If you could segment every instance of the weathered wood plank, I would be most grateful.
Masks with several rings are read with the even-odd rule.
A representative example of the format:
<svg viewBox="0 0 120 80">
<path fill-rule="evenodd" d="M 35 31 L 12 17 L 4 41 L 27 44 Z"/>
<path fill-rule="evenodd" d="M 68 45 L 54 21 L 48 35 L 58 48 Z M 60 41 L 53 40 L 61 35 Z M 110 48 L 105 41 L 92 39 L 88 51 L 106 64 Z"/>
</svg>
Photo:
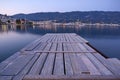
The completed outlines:
<svg viewBox="0 0 120 80">
<path fill-rule="evenodd" d="M 70 34 L 71 39 L 75 42 L 81 42 L 76 39 L 76 35 Z"/>
<path fill-rule="evenodd" d="M 115 63 L 120 65 L 120 60 L 116 58 L 108 58 L 107 60 L 111 62 L 115 62 Z"/>
<path fill-rule="evenodd" d="M 88 76 L 84 75 L 78 75 L 68 76 L 62 75 L 64 76 L 57 76 L 55 75 L 47 76 L 33 75 L 29 75 L 25 76 L 26 77 L 22 80 L 120 80 L 120 76 L 116 77 L 117 76 L 112 76 L 110 75 L 106 76 L 92 75 L 86 75 Z"/>
<path fill-rule="evenodd" d="M 54 41 L 56 37 L 54 34 L 52 41 L 50 42 L 54 42 Z"/>
<path fill-rule="evenodd" d="M 92 52 L 96 52 L 96 50 L 95 50 L 87 44 L 83 44 L 84 47 L 87 48 L 88 51 Z"/>
<path fill-rule="evenodd" d="M 81 41 L 85 43 L 87 43 L 89 42 L 80 36 L 76 34 L 76 37 L 80 39 L 78 40 Z"/>
<path fill-rule="evenodd" d="M 82 55 L 80 56 L 83 61 L 86 65 L 90 72 L 90 75 L 101 75 L 101 74 L 91 61 L 84 55 Z"/>
<path fill-rule="evenodd" d="M 62 42 L 65 42 L 65 39 L 64 34 L 62 34 L 61 39 Z"/>
<path fill-rule="evenodd" d="M 79 68 L 80 66 L 80 74 L 87 74 L 85 75 L 90 74 L 90 72 L 85 64 L 81 58 L 81 55 L 84 55 L 84 53 L 79 54 L 81 53 L 75 53 L 77 54 L 73 53 L 76 55 L 76 60 L 78 63 Z M 78 43 L 74 44 L 68 44 L 69 47 L 70 45 L 72 49 L 70 50 L 75 51 L 81 52 L 82 51 L 80 47 L 78 47 Z"/>
<path fill-rule="evenodd" d="M 47 43 L 42 42 L 38 45 L 40 46 L 37 46 L 34 50 L 34 51 L 38 51 L 41 50 L 42 51 L 45 47 L 47 44 Z"/>
<path fill-rule="evenodd" d="M 22 53 L 18 52 L 8 58 L 4 61 L 0 63 L 0 72 L 4 70 L 5 67 L 6 69 L 6 66 L 17 58 L 17 57 Z"/>
<path fill-rule="evenodd" d="M 12 76 L 0 76 L 0 80 L 12 80 Z"/>
<path fill-rule="evenodd" d="M 27 46 L 20 50 L 22 52 L 28 49 L 30 48 L 28 47 L 32 47 L 30 46 L 42 39 L 43 36 L 38 39 L 27 45 Z"/>
<path fill-rule="evenodd" d="M 41 55 L 40 56 L 31 69 L 29 73 L 30 74 L 39 74 L 42 69 L 42 68 L 47 57 L 48 53 L 40 53 Z M 51 43 L 47 45 L 44 50 L 49 50 L 51 46 Z"/>
<path fill-rule="evenodd" d="M 69 42 L 74 42 L 70 36 L 71 35 L 66 34 L 69 40 Z"/>
<path fill-rule="evenodd" d="M 53 66 L 55 58 L 55 53 L 49 53 L 45 63 L 40 74 L 41 75 L 52 75 L 54 64 Z M 56 48 L 57 44 L 55 43 L 53 43 L 51 49 L 49 50 L 56 50 Z M 48 66 L 49 66 L 49 67 L 48 68 Z"/>
<path fill-rule="evenodd" d="M 80 51 L 87 52 L 92 52 L 94 51 L 89 51 L 85 48 L 87 47 L 84 47 L 84 45 L 80 43 L 78 43 L 78 47 L 82 50 Z"/>
<path fill-rule="evenodd" d="M 94 50 L 91 46 L 87 45 L 88 41 L 77 35 L 73 33 L 66 33 L 64 34 L 47 34 L 45 35 L 28 46 L 22 49 L 21 52 L 19 52 L 13 56 L 4 61 L 0 64 L 0 80 L 24 80 L 35 80 L 39 79 L 50 80 L 74 80 L 119 80 L 120 78 L 120 71 L 119 73 L 120 67 L 120 61 L 116 59 L 107 59 L 102 56 Z M 28 49 L 30 51 L 25 51 Z M 26 55 L 21 55 L 21 54 L 25 54 Z"/>
<path fill-rule="evenodd" d="M 10 63 L 9 64 L 0 74 L 3 75 L 7 75 L 11 76 L 16 75 L 24 68 L 31 59 L 33 56 L 34 55 L 22 55 L 17 58 L 17 59 Z"/>
<path fill-rule="evenodd" d="M 66 34 L 64 34 L 65 40 L 67 42 L 69 42 L 69 40 Z"/>
<path fill-rule="evenodd" d="M 56 35 L 55 42 L 57 42 L 58 38 L 58 36 L 56 34 L 55 37 Z"/>
<path fill-rule="evenodd" d="M 110 58 L 112 59 L 107 59 L 107 60 L 111 65 L 115 65 L 113 67 L 117 69 L 117 70 L 120 70 L 120 64 L 119 60 L 115 58 Z M 119 71 L 119 72 L 120 72 L 120 71 Z"/>
<path fill-rule="evenodd" d="M 47 34 L 43 36 L 33 42 L 25 47 L 26 48 L 24 48 L 20 51 L 25 51 L 23 50 L 28 51 L 30 51 L 36 48 L 40 43 L 40 42 L 44 41 L 45 43 L 47 39 L 45 39 L 51 36 L 47 36 Z"/>
<path fill-rule="evenodd" d="M 54 42 L 56 41 L 56 35 L 54 35 L 54 39 L 51 41 Z"/>
<path fill-rule="evenodd" d="M 54 68 L 53 74 L 56 75 L 64 75 L 64 66 L 63 57 L 63 53 L 60 54 L 56 53 L 55 63 Z M 62 51 L 62 44 L 59 44 L 58 42 L 57 51 Z"/>
<path fill-rule="evenodd" d="M 82 57 L 80 56 L 85 54 L 81 53 L 82 54 L 77 53 L 75 54 L 74 52 L 74 56 L 76 56 L 76 62 L 79 64 L 77 64 L 79 68 L 80 72 L 80 74 L 87 74 L 85 75 L 90 74 L 90 72 L 85 64 L 80 57 Z M 67 45 L 70 46 L 71 46 L 72 49 L 70 50 L 75 51 L 79 51 L 79 49 L 76 45 L 76 47 L 72 45 Z"/>
<path fill-rule="evenodd" d="M 69 54 L 71 62 L 74 75 L 79 74 L 81 74 L 80 67 L 77 65 L 79 64 L 76 57 L 76 54 L 72 53 Z M 72 47 L 71 46 L 67 44 L 68 49 L 71 50 L 72 50 Z"/>
<path fill-rule="evenodd" d="M 26 74 L 27 76 L 27 74 L 37 59 L 38 59 L 39 55 L 40 54 L 36 54 L 32 59 L 25 67 L 26 68 L 22 69 L 20 73 L 15 76 L 14 76 L 12 80 L 22 80 L 23 79 Z"/>
<path fill-rule="evenodd" d="M 38 42 L 35 43 L 30 45 L 25 51 L 31 51 L 37 47 L 40 43 Z"/>
<path fill-rule="evenodd" d="M 118 68 L 116 68 L 114 64 L 112 64 L 103 57 L 98 53 L 96 54 L 94 54 L 100 62 L 106 66 L 114 75 L 120 75 L 120 72 Z"/>
<path fill-rule="evenodd" d="M 71 63 L 72 65 L 69 55 L 69 53 L 64 53 L 65 65 L 65 71 L 66 75 L 73 75 L 73 71 L 72 67 Z M 67 46 L 64 42 L 63 47 L 64 51 L 65 51 L 69 50 L 67 48 Z"/>
<path fill-rule="evenodd" d="M 54 63 L 55 53 L 51 53 L 50 55 L 49 53 L 45 63 L 44 64 L 44 65 L 41 71 L 40 75 L 52 75 L 53 68 L 54 64 L 53 66 Z"/>
<path fill-rule="evenodd" d="M 80 68 L 81 74 L 86 75 L 90 75 L 91 73 L 89 69 L 87 67 L 84 62 L 81 58 L 81 55 L 85 55 L 83 54 L 76 54 L 77 56 L 77 60 L 79 64 L 78 65 Z"/>
<path fill-rule="evenodd" d="M 30 70 L 31 71 L 27 74 L 34 74 L 32 75 L 37 74 L 35 75 L 39 74 L 42 68 L 42 66 L 43 66 L 47 56 L 47 53 L 41 53 L 40 56 L 34 64 Z"/>
<path fill-rule="evenodd" d="M 88 55 L 87 56 L 92 62 L 100 72 L 102 76 L 103 75 L 113 75 L 112 72 L 107 69 L 97 58 L 92 55 L 92 53 L 87 53 L 84 55 Z"/>
<path fill-rule="evenodd" d="M 47 42 L 51 42 L 53 40 L 54 36 L 55 35 L 50 35 L 49 34 L 50 38 L 49 37 Z"/>
<path fill-rule="evenodd" d="M 52 43 L 47 43 L 46 47 L 42 50 L 44 51 L 50 51 L 50 50 Z"/>
</svg>

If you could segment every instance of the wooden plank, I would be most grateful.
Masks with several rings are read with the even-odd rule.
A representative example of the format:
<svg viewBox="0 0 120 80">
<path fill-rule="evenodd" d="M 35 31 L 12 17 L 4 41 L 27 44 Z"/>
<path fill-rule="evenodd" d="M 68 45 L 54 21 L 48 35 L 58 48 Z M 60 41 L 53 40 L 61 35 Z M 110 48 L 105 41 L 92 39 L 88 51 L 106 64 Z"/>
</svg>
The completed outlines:
<svg viewBox="0 0 120 80">
<path fill-rule="evenodd" d="M 29 75 L 25 76 L 26 77 L 22 80 L 120 80 L 120 76 L 116 77 L 117 76 L 112 76 L 110 75 L 106 76 L 92 75 L 86 75 L 88 76 L 84 75 L 78 75 L 68 76 L 62 75 L 64 76 L 57 76 L 55 75 L 47 76 L 33 75 Z"/>
<path fill-rule="evenodd" d="M 81 55 L 85 55 L 82 53 L 81 54 L 77 53 L 76 54 L 74 53 L 74 56 L 76 56 L 76 62 L 77 62 L 80 69 L 79 70 L 80 70 L 80 74 L 86 74 L 87 75 L 87 74 L 90 74 L 90 72 L 84 62 L 82 61 L 82 59 L 80 58 Z M 72 49 L 71 49 L 72 51 L 79 51 L 79 48 L 76 45 L 78 44 L 76 44 L 76 45 L 74 44 L 74 45 L 70 45 L 68 44 L 68 46 L 71 46 Z M 74 46 L 75 45 L 75 46 Z M 76 46 L 76 47 L 75 46 Z"/>
<path fill-rule="evenodd" d="M 113 75 L 112 72 L 107 69 L 99 60 L 90 53 L 86 53 L 85 55 L 87 55 L 87 56 L 96 67 L 99 71 L 100 71 L 101 75 Z"/>
<path fill-rule="evenodd" d="M 43 42 L 47 42 L 48 41 L 50 37 L 49 34 L 47 34 L 43 36 L 44 38 L 40 41 Z"/>
<path fill-rule="evenodd" d="M 108 58 L 107 60 L 116 64 L 120 65 L 120 60 L 116 58 Z"/>
<path fill-rule="evenodd" d="M 50 38 L 49 38 L 47 42 L 51 42 L 54 37 L 54 35 L 49 35 Z"/>
<path fill-rule="evenodd" d="M 78 43 L 78 47 L 82 50 L 80 51 L 87 52 L 91 52 L 87 50 L 83 45 L 84 44 Z M 92 52 L 93 52 L 93 51 L 92 50 Z"/>
<path fill-rule="evenodd" d="M 88 45 L 87 44 L 86 45 L 87 41 L 77 35 L 73 33 L 69 34 L 68 33 L 64 34 L 47 34 L 41 38 L 32 43 L 32 45 L 25 48 L 20 51 L 22 52 L 17 52 L 20 54 L 15 54 L 15 55 L 2 62 L 0 65 L 0 80 L 22 80 L 23 78 L 27 80 L 28 78 L 29 80 L 42 79 L 51 80 L 49 79 L 57 80 L 55 79 L 62 80 L 76 80 L 74 79 L 83 80 L 93 80 L 93 79 L 97 80 L 101 79 L 102 80 L 119 80 L 120 78 L 120 71 L 119 73 L 120 67 L 119 69 L 120 64 L 119 60 L 115 59 L 107 59 L 102 56 L 98 53 L 92 48 Z M 29 53 L 26 55 L 19 55 L 23 52 L 24 53 Z M 25 49 L 30 49 L 30 51 L 26 51 L 24 52 Z M 26 79 L 26 75 L 30 77 L 28 77 Z"/>
<path fill-rule="evenodd" d="M 86 43 L 84 41 L 80 39 L 76 34 L 74 37 L 74 38 L 76 41 L 77 42 L 82 43 Z"/>
<path fill-rule="evenodd" d="M 36 62 L 31 69 L 29 73 L 30 74 L 39 74 L 41 71 L 45 61 L 47 57 L 48 53 L 39 53 L 41 54 L 37 61 Z M 46 52 L 46 50 L 49 51 L 51 46 L 51 43 L 49 43 L 49 45 L 48 43 L 44 49 Z"/>
<path fill-rule="evenodd" d="M 65 71 L 66 75 L 73 75 L 73 71 L 72 67 L 71 63 L 72 65 L 69 55 L 69 53 L 65 53 L 67 54 L 64 54 L 65 62 Z"/>
<path fill-rule="evenodd" d="M 71 42 L 75 42 L 73 38 L 72 39 L 71 35 L 67 35 L 70 41 Z"/>
<path fill-rule="evenodd" d="M 59 54 L 56 54 L 55 63 L 54 67 L 54 71 L 53 74 L 56 75 L 64 75 L 64 70 L 63 57 L 63 53 Z"/>
<path fill-rule="evenodd" d="M 47 43 L 43 43 L 42 41 L 41 45 L 40 45 L 33 51 L 43 51 L 44 49 L 47 45 Z"/>
<path fill-rule="evenodd" d="M 39 42 L 47 42 L 48 41 L 50 37 L 49 34 L 45 34 Z"/>
<path fill-rule="evenodd" d="M 6 69 L 6 66 L 17 58 L 17 57 L 22 53 L 18 52 L 8 58 L 4 61 L 0 63 L 0 72 L 4 70 L 5 67 Z"/>
<path fill-rule="evenodd" d="M 79 63 L 77 59 L 77 57 L 75 53 L 70 53 L 72 54 L 69 54 L 72 65 L 74 75 L 79 74 L 81 74 L 81 70 L 79 64 L 78 66 Z M 67 43 L 68 50 L 70 50 L 74 51 L 73 47 L 74 46 L 70 44 L 72 43 L 68 44 Z M 72 42 L 73 41 L 70 37 L 69 35 L 68 37 L 69 41 Z"/>
<path fill-rule="evenodd" d="M 0 80 L 12 80 L 12 76 L 0 76 Z"/>
<path fill-rule="evenodd" d="M 91 73 L 87 66 L 86 66 L 84 62 L 81 58 L 81 55 L 85 55 L 83 54 L 76 54 L 77 56 L 78 65 L 80 68 L 80 70 L 81 74 L 86 75 L 90 75 Z"/>
<path fill-rule="evenodd" d="M 74 75 L 81 74 L 80 67 L 77 65 L 79 64 L 76 57 L 76 54 L 72 53 L 69 54 L 72 67 L 73 71 L 73 73 Z M 72 47 L 71 46 L 67 44 L 68 50 L 72 50 Z"/>
<path fill-rule="evenodd" d="M 52 45 L 49 51 L 56 51 L 57 49 L 57 43 L 52 43 Z"/>
<path fill-rule="evenodd" d="M 27 50 L 25 51 L 30 51 L 36 48 L 40 43 L 40 42 L 44 41 L 45 43 L 47 39 L 45 38 L 48 38 L 47 35 L 45 35 L 40 38 L 36 40 L 29 45 L 22 49 L 21 51 Z"/>
<path fill-rule="evenodd" d="M 89 70 L 91 75 L 101 75 L 101 74 L 91 61 L 84 55 L 82 55 L 80 56 L 83 61 Z"/>
<path fill-rule="evenodd" d="M 65 39 L 64 34 L 62 34 L 61 39 L 62 42 L 65 42 Z"/>
<path fill-rule="evenodd" d="M 40 74 L 41 75 L 52 75 L 53 67 L 55 55 L 55 53 L 51 53 L 50 55 L 49 53 L 45 63 L 44 64 L 44 65 Z"/>
<path fill-rule="evenodd" d="M 49 53 L 45 63 L 40 74 L 41 75 L 52 75 L 53 69 L 53 67 L 54 65 L 53 66 L 55 58 L 55 53 Z M 56 50 L 56 48 L 57 44 L 55 43 L 53 43 L 51 49 L 52 50 Z M 48 66 L 49 66 L 49 67 L 48 68 Z"/>
<path fill-rule="evenodd" d="M 60 42 L 60 36 L 61 35 L 57 34 L 57 42 Z"/>
<path fill-rule="evenodd" d="M 78 61 L 78 65 L 80 68 L 81 75 L 82 74 L 90 74 L 90 72 L 84 62 L 82 61 L 81 56 L 81 55 L 85 55 L 83 53 L 79 54 L 79 53 L 74 54 L 76 55 L 76 59 L 78 59 L 75 61 Z M 79 43 L 75 43 L 77 44 L 71 44 L 73 45 L 69 44 L 68 46 L 71 46 L 72 49 L 70 50 L 74 51 L 81 52 L 81 48 L 79 47 L 78 46 Z"/>
<path fill-rule="evenodd" d="M 98 60 L 102 59 L 100 60 L 105 60 L 107 59 L 100 54 L 101 53 L 95 53 L 97 54 L 93 54 Z"/>
<path fill-rule="evenodd" d="M 115 69 L 120 70 L 120 61 L 119 60 L 115 58 L 110 58 L 112 59 L 107 59 L 107 60 L 110 64 L 114 65 L 114 68 L 117 68 Z"/>
<path fill-rule="evenodd" d="M 31 51 L 37 47 L 37 46 L 41 43 L 37 42 L 33 44 L 32 44 L 26 49 L 24 50 L 27 51 Z"/>
<path fill-rule="evenodd" d="M 72 65 L 69 55 L 69 53 L 64 53 L 65 65 L 65 71 L 66 75 L 73 75 L 73 71 L 72 67 L 71 63 Z M 64 51 L 65 51 L 69 50 L 67 48 L 67 46 L 64 42 L 63 47 Z"/>
<path fill-rule="evenodd" d="M 92 52 L 86 51 L 88 52 L 78 51 L 70 51 L 72 50 L 66 51 L 41 51 L 37 50 L 39 51 L 33 51 L 36 53 L 95 53 L 97 52 Z"/>
<path fill-rule="evenodd" d="M 41 53 L 40 56 L 34 64 L 31 69 L 29 73 L 27 74 L 33 74 L 31 75 L 37 74 L 35 75 L 39 74 L 42 68 L 42 66 L 43 66 L 47 56 L 47 53 Z"/>
<path fill-rule="evenodd" d="M 54 35 L 52 40 L 50 41 L 53 42 L 54 42 L 54 40 L 56 36 Z"/>
<path fill-rule="evenodd" d="M 63 53 L 60 54 L 56 53 L 55 63 L 54 68 L 53 74 L 56 75 L 64 75 L 64 66 L 63 57 Z M 62 51 L 62 44 L 59 44 L 58 42 L 57 51 Z"/>
<path fill-rule="evenodd" d="M 56 41 L 56 35 L 54 35 L 54 39 L 51 41 L 54 42 Z"/>
<path fill-rule="evenodd" d="M 31 59 L 33 56 L 34 55 L 22 55 L 17 58 L 17 59 L 10 63 L 9 64 L 0 74 L 2 75 L 6 75 L 10 76 L 17 75 L 27 64 Z"/>
<path fill-rule="evenodd" d="M 94 56 L 103 64 L 115 75 L 120 75 L 120 73 L 119 69 L 116 68 L 114 64 L 112 64 L 104 58 L 98 53 L 94 54 Z"/>
<path fill-rule="evenodd" d="M 38 39 L 27 45 L 27 46 L 20 50 L 22 52 L 29 48 L 30 47 L 32 47 L 30 46 L 37 42 L 41 40 L 43 36 Z"/>
<path fill-rule="evenodd" d="M 55 41 L 56 43 L 57 41 L 58 37 L 59 36 L 55 35 L 56 36 Z"/>
<path fill-rule="evenodd" d="M 65 40 L 67 42 L 69 42 L 69 40 L 66 34 L 64 34 Z"/>
<path fill-rule="evenodd" d="M 32 59 L 25 67 L 26 68 L 22 69 L 20 73 L 15 76 L 14 76 L 12 80 L 22 80 L 23 79 L 26 74 L 27 76 L 27 74 L 37 59 L 38 59 L 39 55 L 40 54 L 36 54 Z"/>
<path fill-rule="evenodd" d="M 78 43 L 70 43 L 69 45 L 74 49 L 72 50 L 75 54 L 77 52 L 80 53 L 85 53 L 89 51 L 81 51 L 83 50 L 79 47 Z"/>
<path fill-rule="evenodd" d="M 96 50 L 91 47 L 87 44 L 83 44 L 83 46 L 87 48 L 88 51 L 92 52 L 96 52 Z"/>
<path fill-rule="evenodd" d="M 52 43 L 47 43 L 46 47 L 42 50 L 44 51 L 50 51 L 50 50 Z"/>
<path fill-rule="evenodd" d="M 81 41 L 77 40 L 75 35 L 70 34 L 71 39 L 75 42 L 79 42 Z"/>
<path fill-rule="evenodd" d="M 81 37 L 82 36 L 76 35 L 77 38 L 79 38 L 79 40 L 85 43 L 88 43 L 88 41 Z"/>
</svg>

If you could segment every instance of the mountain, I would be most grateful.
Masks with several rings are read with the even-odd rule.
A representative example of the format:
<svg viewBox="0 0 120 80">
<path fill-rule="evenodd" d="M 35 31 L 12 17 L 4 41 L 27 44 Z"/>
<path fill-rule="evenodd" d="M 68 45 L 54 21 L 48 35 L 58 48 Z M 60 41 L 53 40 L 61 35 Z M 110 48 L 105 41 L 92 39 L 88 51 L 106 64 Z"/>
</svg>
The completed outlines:
<svg viewBox="0 0 120 80">
<path fill-rule="evenodd" d="M 71 22 L 78 21 L 78 20 L 82 22 L 89 23 L 115 23 L 119 24 L 118 23 L 120 24 L 120 12 L 112 12 L 96 11 L 91 11 L 85 12 L 76 11 L 72 12 L 66 12 L 62 13 L 58 12 L 45 12 L 39 13 L 23 14 L 17 14 L 12 16 L 12 17 L 17 19 L 24 18 L 29 19 L 27 20 L 37 21 L 52 20 L 56 20 L 58 22 Z"/>
</svg>

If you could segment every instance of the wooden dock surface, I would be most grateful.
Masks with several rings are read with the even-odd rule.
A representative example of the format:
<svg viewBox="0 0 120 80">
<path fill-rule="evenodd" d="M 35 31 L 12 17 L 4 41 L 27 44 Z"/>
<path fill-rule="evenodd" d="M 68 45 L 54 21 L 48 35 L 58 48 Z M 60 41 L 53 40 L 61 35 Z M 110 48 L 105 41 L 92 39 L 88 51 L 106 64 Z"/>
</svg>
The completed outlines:
<svg viewBox="0 0 120 80">
<path fill-rule="evenodd" d="M 92 48 L 88 45 L 88 41 L 84 39 L 78 35 L 74 33 L 63 33 L 59 34 L 47 34 L 43 36 L 29 45 L 24 48 L 20 51 L 16 53 L 1 63 L 0 64 L 0 80 L 120 80 L 120 60 L 116 58 L 107 58 L 109 59 L 104 58 L 101 54 L 94 49 Z"/>
</svg>

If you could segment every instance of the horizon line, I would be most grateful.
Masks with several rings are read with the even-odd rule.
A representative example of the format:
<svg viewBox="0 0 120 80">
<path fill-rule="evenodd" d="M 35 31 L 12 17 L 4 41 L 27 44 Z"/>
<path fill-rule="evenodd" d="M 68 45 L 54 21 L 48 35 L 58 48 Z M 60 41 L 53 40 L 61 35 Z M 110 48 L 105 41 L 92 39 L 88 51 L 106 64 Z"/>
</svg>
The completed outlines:
<svg viewBox="0 0 120 80">
<path fill-rule="evenodd" d="M 46 12 L 48 11 L 36 12 L 23 13 L 25 12 L 21 13 L 17 13 L 8 15 L 10 14 L 6 14 L 0 13 L 2 15 L 6 15 L 11 16 L 19 14 L 23 14 L 27 15 L 28 14 L 41 13 L 61 13 L 74 12 L 120 12 L 120 11 L 110 11 L 98 10 L 95 10 L 91 11 L 50 11 Z"/>
</svg>

